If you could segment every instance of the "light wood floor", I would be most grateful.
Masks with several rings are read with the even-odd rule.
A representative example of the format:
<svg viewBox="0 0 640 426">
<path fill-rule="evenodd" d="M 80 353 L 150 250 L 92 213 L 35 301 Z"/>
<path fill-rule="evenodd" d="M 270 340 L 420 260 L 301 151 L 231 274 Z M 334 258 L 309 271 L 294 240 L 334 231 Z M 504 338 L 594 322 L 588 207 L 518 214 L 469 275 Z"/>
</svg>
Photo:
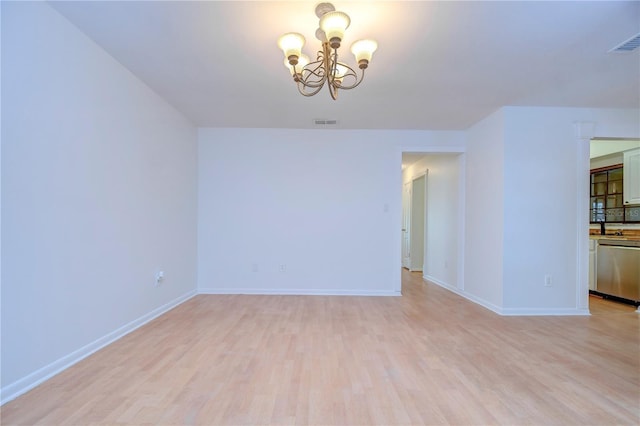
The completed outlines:
<svg viewBox="0 0 640 426">
<path fill-rule="evenodd" d="M 2 407 L 2 424 L 88 425 L 93 424 L 240 424 L 405 425 L 435 424 L 603 425 L 640 423 L 640 316 L 630 307 L 592 298 L 592 317 L 501 317 L 421 279 L 420 274 L 403 271 L 403 297 L 364 297 L 199 295 Z"/>
</svg>

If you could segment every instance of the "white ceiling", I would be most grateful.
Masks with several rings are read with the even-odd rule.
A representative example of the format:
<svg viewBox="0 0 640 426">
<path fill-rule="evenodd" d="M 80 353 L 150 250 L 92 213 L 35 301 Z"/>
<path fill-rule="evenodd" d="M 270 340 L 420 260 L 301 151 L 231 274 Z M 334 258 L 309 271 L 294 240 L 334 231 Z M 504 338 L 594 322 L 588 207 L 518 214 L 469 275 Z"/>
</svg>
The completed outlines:
<svg viewBox="0 0 640 426">
<path fill-rule="evenodd" d="M 338 100 L 332 102 L 326 89 L 310 99 L 300 96 L 283 64 L 283 56 L 275 42 L 283 32 L 296 31 L 307 37 L 306 53 L 311 56 L 320 45 L 313 36 L 318 23 L 314 11 L 316 1 L 197 1 L 104 1 L 55 1 L 51 5 L 198 126 L 243 127 L 314 128 L 313 119 L 338 119 L 337 128 L 462 130 L 504 105 L 604 107 L 640 107 L 640 49 L 629 54 L 607 53 L 611 48 L 640 32 L 640 2 L 536 1 L 532 2 L 382 1 L 335 1 L 336 8 L 350 14 L 352 21 L 343 45 L 348 64 L 354 61 L 347 48 L 358 38 L 376 38 L 379 44 L 363 84 L 352 91 L 342 91 Z"/>
</svg>

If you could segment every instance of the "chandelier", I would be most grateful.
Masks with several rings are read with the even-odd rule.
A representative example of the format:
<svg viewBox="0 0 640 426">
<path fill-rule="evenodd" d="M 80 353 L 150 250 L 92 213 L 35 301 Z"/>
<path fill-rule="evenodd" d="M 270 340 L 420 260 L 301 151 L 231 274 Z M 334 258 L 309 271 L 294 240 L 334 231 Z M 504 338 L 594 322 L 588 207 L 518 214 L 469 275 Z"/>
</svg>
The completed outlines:
<svg viewBox="0 0 640 426">
<path fill-rule="evenodd" d="M 347 14 L 337 11 L 331 3 L 319 3 L 315 11 L 319 19 L 319 26 L 315 34 L 316 38 L 322 42 L 322 49 L 317 52 L 316 61 L 310 62 L 310 58 L 300 52 L 305 43 L 305 37 L 298 33 L 287 33 L 281 36 L 278 41 L 278 46 L 283 50 L 285 58 L 284 63 L 289 70 L 301 94 L 308 97 L 315 95 L 327 84 L 332 99 L 336 100 L 338 95 L 338 89 L 348 90 L 357 87 L 363 80 L 365 71 L 377 46 L 376 42 L 372 40 L 360 40 L 353 43 L 351 48 L 361 73 L 359 78 L 354 69 L 339 60 L 338 50 L 344 37 L 344 33 L 350 24 L 350 19 Z"/>
</svg>

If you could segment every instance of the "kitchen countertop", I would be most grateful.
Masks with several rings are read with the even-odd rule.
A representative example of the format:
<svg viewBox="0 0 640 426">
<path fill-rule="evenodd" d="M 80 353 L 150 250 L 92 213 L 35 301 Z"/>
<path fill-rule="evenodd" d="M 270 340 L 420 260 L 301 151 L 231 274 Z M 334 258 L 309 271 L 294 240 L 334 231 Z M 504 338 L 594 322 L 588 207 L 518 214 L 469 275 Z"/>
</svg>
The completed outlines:
<svg viewBox="0 0 640 426">
<path fill-rule="evenodd" d="M 640 236 L 636 235 L 626 235 L 628 236 L 623 235 L 621 236 L 613 234 L 602 235 L 598 234 L 590 234 L 588 238 L 598 240 L 603 239 L 607 239 L 636 241 L 640 241 Z"/>
</svg>

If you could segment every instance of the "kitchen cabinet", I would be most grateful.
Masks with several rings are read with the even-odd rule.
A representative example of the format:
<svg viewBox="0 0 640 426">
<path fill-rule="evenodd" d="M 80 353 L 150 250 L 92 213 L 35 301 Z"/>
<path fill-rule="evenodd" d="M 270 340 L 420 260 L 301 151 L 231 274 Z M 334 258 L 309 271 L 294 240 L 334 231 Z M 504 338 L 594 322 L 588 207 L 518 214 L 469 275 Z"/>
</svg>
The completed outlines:
<svg viewBox="0 0 640 426">
<path fill-rule="evenodd" d="M 625 219 L 623 199 L 623 169 L 620 165 L 602 169 L 591 172 L 591 193 L 590 222 L 621 222 Z"/>
<path fill-rule="evenodd" d="M 624 190 L 624 205 L 631 205 L 640 204 L 640 148 L 632 149 L 633 150 L 624 151 L 624 162 L 623 164 L 624 176 L 623 186 Z"/>
</svg>

